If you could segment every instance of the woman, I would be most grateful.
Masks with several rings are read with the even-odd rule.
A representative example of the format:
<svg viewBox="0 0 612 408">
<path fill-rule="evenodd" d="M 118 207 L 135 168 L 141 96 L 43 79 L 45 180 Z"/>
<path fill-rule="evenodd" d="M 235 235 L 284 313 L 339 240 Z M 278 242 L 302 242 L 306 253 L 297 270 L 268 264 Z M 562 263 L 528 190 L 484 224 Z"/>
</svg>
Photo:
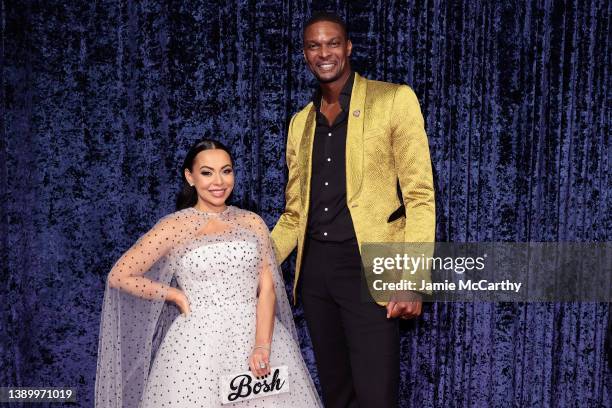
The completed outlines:
<svg viewBox="0 0 612 408">
<path fill-rule="evenodd" d="M 233 403 L 225 406 L 250 407 L 317 407 L 320 402 L 301 356 L 292 316 L 265 223 L 256 214 L 225 204 L 234 186 L 232 160 L 228 150 L 219 142 L 205 139 L 195 144 L 189 151 L 183 165 L 184 186 L 177 202 L 177 211 L 164 217 L 116 262 L 108 277 L 102 316 L 96 383 L 96 407 L 220 407 L 219 378 L 224 375 L 236 374 L 250 369 L 255 377 L 268 376 L 271 366 L 288 365 L 290 392 Z M 173 320 L 165 302 L 176 305 L 181 314 Z"/>
</svg>

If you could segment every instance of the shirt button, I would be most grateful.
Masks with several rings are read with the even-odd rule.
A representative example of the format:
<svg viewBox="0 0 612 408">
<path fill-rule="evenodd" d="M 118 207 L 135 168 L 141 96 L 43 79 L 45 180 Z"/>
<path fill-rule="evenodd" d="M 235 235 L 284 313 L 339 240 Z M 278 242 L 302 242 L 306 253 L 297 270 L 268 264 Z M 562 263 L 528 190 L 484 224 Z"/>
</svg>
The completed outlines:
<svg viewBox="0 0 612 408">
<path fill-rule="evenodd" d="M 331 137 L 332 135 L 332 133 L 328 133 L 328 136 Z"/>
<path fill-rule="evenodd" d="M 331 158 L 328 157 L 327 160 L 329 163 L 331 160 Z"/>
<path fill-rule="evenodd" d="M 326 182 L 324 184 L 325 186 L 329 186 L 327 185 L 330 183 Z"/>
<path fill-rule="evenodd" d="M 326 208 L 325 206 L 324 211 L 327 212 L 328 210 L 327 206 Z"/>
<path fill-rule="evenodd" d="M 329 234 L 326 232 L 324 232 L 323 235 L 326 236 Z"/>
</svg>

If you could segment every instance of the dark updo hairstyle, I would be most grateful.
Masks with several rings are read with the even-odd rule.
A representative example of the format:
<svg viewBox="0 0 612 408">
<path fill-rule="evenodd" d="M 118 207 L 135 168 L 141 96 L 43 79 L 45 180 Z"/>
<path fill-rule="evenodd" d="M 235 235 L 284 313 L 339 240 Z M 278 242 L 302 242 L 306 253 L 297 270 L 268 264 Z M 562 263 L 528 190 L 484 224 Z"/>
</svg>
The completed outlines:
<svg viewBox="0 0 612 408">
<path fill-rule="evenodd" d="M 184 160 L 184 162 L 181 168 L 181 174 L 183 182 L 181 190 L 177 196 L 176 207 L 177 211 L 194 206 L 198 200 L 198 196 L 195 187 L 190 186 L 184 174 L 187 168 L 192 173 L 193 162 L 198 153 L 205 150 L 218 149 L 225 151 L 229 156 L 233 165 L 233 158 L 228 148 L 220 142 L 212 139 L 205 138 L 196 142 L 189 150 Z"/>
</svg>

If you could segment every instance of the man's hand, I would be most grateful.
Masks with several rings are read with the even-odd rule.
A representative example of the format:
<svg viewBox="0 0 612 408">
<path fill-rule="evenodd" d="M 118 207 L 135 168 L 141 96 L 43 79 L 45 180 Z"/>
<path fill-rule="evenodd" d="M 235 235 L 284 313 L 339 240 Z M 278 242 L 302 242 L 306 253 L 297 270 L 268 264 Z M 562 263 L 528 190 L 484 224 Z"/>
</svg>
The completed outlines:
<svg viewBox="0 0 612 408">
<path fill-rule="evenodd" d="M 394 318 L 399 317 L 403 319 L 409 319 L 417 317 L 421 314 L 422 310 L 422 296 L 415 292 L 410 292 L 410 298 L 415 300 L 405 301 L 399 301 L 395 298 L 389 301 L 386 307 L 387 311 L 387 318 Z"/>
</svg>

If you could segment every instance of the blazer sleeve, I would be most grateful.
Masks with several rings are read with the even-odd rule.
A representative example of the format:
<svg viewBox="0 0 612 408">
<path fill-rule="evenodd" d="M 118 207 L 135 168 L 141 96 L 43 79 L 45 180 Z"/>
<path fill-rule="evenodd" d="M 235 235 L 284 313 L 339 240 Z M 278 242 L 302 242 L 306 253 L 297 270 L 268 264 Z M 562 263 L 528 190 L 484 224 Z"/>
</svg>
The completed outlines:
<svg viewBox="0 0 612 408">
<path fill-rule="evenodd" d="M 405 242 L 434 242 L 435 236 L 435 202 L 431 161 L 427 137 L 424 127 L 424 121 L 416 95 L 408 86 L 402 85 L 397 88 L 394 99 L 392 111 L 392 148 L 395 165 L 406 211 L 406 221 L 404 238 Z"/>
<path fill-rule="evenodd" d="M 296 247 L 299 230 L 300 220 L 300 207 L 301 201 L 298 169 L 296 144 L 294 140 L 295 136 L 293 127 L 295 119 L 295 114 L 291 120 L 289 126 L 286 151 L 286 163 L 288 167 L 288 179 L 285 191 L 285 208 L 271 233 L 276 259 L 279 264 L 283 262 Z"/>
<path fill-rule="evenodd" d="M 424 127 L 424 121 L 416 95 L 409 86 L 403 85 L 397 88 L 394 99 L 392 111 L 392 148 L 395 165 L 406 211 L 406 218 L 404 236 L 405 247 L 403 251 L 413 257 L 432 256 L 434 252 L 435 230 L 435 201 L 431 161 L 427 137 Z M 419 288 L 422 281 L 431 282 L 431 272 L 428 268 L 424 267 L 410 273 L 403 271 L 404 278 L 414 281 Z M 423 290 L 428 295 L 431 291 Z"/>
</svg>

